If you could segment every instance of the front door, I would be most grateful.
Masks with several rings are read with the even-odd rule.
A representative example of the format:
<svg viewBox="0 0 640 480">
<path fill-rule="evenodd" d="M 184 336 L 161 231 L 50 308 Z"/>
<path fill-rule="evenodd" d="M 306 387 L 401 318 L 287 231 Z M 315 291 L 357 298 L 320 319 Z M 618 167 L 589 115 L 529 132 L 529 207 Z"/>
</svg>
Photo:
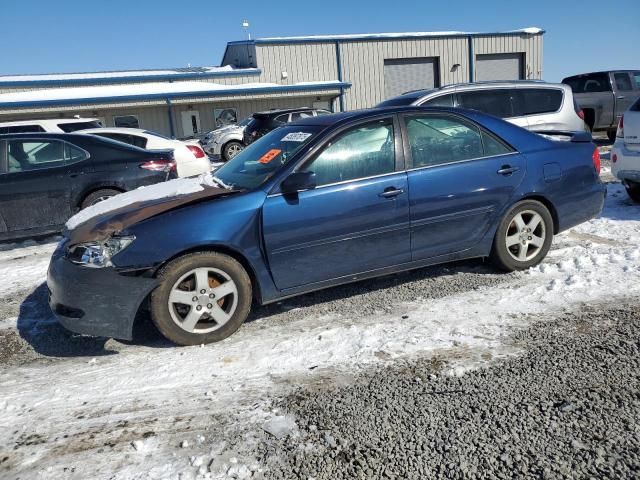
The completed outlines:
<svg viewBox="0 0 640 480">
<path fill-rule="evenodd" d="M 511 200 L 517 187 L 524 177 L 526 164 L 524 157 L 496 137 L 463 118 L 453 115 L 436 113 L 403 116 L 411 155 L 411 167 L 408 172 L 411 230 L 412 260 L 420 260 L 462 251 L 473 247 L 484 236 L 495 217 Z"/>
<path fill-rule="evenodd" d="M 282 290 L 352 275 L 410 261 L 409 217 L 406 174 L 397 163 L 396 152 L 400 146 L 392 118 L 385 119 L 354 127 L 335 136 L 303 170 L 315 172 L 318 187 L 299 193 L 294 197 L 277 194 L 268 196 L 263 208 L 263 229 L 268 259 L 277 287 Z"/>
<path fill-rule="evenodd" d="M 192 137 L 201 132 L 199 113 L 199 111 L 189 110 L 181 112 L 183 135 L 185 137 Z"/>
<path fill-rule="evenodd" d="M 74 167 L 68 157 L 76 151 L 83 152 L 58 140 L 13 139 L 0 143 L 0 148 L 4 149 L 4 165 L 0 174 L 0 215 L 7 232 L 16 232 L 36 228 L 44 228 L 62 225 L 71 216 L 71 197 L 75 174 L 70 171 Z M 69 151 L 69 147 L 73 148 L 74 152 Z M 75 160 L 82 161 L 77 156 Z"/>
</svg>

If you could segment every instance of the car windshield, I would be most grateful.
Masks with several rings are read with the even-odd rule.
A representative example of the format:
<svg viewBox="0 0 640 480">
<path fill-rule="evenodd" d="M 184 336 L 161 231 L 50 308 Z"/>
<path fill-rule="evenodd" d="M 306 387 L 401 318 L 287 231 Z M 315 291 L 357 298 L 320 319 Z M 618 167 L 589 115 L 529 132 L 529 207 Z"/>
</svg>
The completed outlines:
<svg viewBox="0 0 640 480">
<path fill-rule="evenodd" d="M 307 144 L 321 131 L 323 127 L 311 126 L 285 126 L 274 130 L 257 140 L 220 168 L 214 174 L 214 179 L 225 186 L 237 189 L 253 189 L 263 184 L 284 165 L 289 162 L 302 147 Z"/>
</svg>

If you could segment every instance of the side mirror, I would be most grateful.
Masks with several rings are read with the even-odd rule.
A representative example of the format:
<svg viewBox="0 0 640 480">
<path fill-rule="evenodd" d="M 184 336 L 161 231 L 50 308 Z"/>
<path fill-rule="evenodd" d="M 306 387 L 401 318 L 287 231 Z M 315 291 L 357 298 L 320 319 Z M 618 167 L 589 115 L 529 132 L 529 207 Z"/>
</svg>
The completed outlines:
<svg viewBox="0 0 640 480">
<path fill-rule="evenodd" d="M 281 192 L 284 194 L 291 194 L 306 190 L 312 189 L 316 187 L 316 176 L 314 172 L 295 172 L 289 175 L 281 184 Z"/>
</svg>

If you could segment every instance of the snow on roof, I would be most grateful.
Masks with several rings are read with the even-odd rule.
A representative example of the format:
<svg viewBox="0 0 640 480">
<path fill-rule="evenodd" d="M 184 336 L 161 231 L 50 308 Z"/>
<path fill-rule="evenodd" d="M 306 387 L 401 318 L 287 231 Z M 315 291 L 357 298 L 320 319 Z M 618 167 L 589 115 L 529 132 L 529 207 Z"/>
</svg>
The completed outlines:
<svg viewBox="0 0 640 480">
<path fill-rule="evenodd" d="M 543 29 L 536 27 L 528 27 L 526 28 L 500 32 L 474 32 L 452 31 L 426 32 L 409 32 L 387 33 L 350 34 L 328 35 L 294 36 L 286 37 L 271 37 L 259 38 L 255 40 L 256 43 L 265 42 L 267 43 L 283 41 L 287 42 L 308 41 L 330 41 L 349 40 L 372 39 L 387 39 L 413 37 L 433 37 L 456 36 L 479 35 L 521 34 L 537 34 L 544 33 Z"/>
<path fill-rule="evenodd" d="M 63 83 L 84 82 L 113 80 L 133 80 L 142 78 L 147 79 L 155 77 L 174 77 L 178 78 L 185 77 L 190 78 L 204 76 L 202 77 L 221 75 L 244 74 L 259 73 L 259 69 L 253 68 L 236 68 L 230 64 L 225 66 L 219 67 L 208 66 L 206 67 L 191 67 L 167 69 L 147 70 L 114 71 L 79 73 L 31 74 L 33 75 L 8 75 L 0 76 L 0 85 L 4 84 L 37 83 Z"/>
<path fill-rule="evenodd" d="M 0 107 L 19 107 L 29 105 L 35 105 L 81 103 L 90 103 L 161 99 L 202 96 L 209 96 L 230 95 L 244 93 L 263 93 L 300 90 L 309 91 L 328 89 L 348 88 L 350 84 L 332 80 L 333 81 L 310 82 L 288 85 L 283 85 L 272 83 L 250 83 L 231 85 L 226 85 L 209 82 L 188 81 L 175 83 L 163 82 L 141 83 L 122 85 L 112 85 L 60 88 L 13 92 L 0 94 Z"/>
</svg>

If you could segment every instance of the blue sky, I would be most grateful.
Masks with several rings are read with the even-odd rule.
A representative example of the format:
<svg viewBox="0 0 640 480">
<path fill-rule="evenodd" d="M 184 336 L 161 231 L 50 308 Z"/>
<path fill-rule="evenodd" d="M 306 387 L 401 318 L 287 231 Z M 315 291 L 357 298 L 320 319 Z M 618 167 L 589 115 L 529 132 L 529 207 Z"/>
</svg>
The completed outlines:
<svg viewBox="0 0 640 480">
<path fill-rule="evenodd" d="M 501 1 L 497 0 L 403 1 L 357 0 L 287 1 L 145 0 L 106 0 L 101 2 L 84 0 L 0 0 L 0 17 L 2 21 L 0 40 L 3 50 L 0 74 L 43 73 L 169 67 L 192 65 L 219 65 L 226 41 L 243 39 L 242 20 L 248 18 L 253 36 L 270 36 L 351 33 L 457 30 L 472 31 L 499 31 L 531 26 L 545 28 L 543 78 L 549 81 L 558 81 L 566 75 L 601 69 L 620 68 L 640 68 L 640 0 L 567 0 Z"/>
</svg>

